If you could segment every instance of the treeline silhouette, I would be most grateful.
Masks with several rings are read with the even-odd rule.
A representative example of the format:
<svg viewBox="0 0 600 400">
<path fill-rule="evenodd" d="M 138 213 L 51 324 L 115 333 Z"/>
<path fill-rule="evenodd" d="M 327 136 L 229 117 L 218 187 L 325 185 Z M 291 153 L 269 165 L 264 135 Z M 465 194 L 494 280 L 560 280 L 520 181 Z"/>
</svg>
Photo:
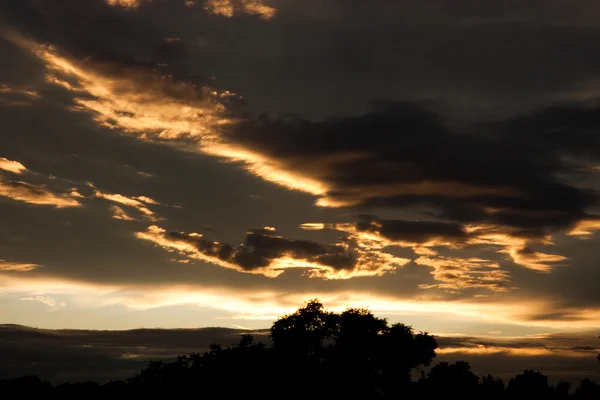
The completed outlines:
<svg viewBox="0 0 600 400">
<path fill-rule="evenodd" d="M 479 377 L 473 373 L 468 362 L 460 361 L 453 363 L 441 362 L 430 368 L 437 346 L 435 338 L 427 333 L 415 333 L 411 327 L 401 324 L 389 325 L 385 319 L 378 318 L 365 309 L 350 308 L 341 313 L 328 312 L 318 300 L 312 300 L 294 313 L 283 317 L 273 323 L 270 333 L 272 346 L 257 343 L 251 335 L 243 335 L 238 344 L 224 347 L 215 343 L 205 352 L 179 356 L 173 362 L 151 361 L 139 374 L 125 381 L 114 381 L 101 385 L 91 382 L 52 385 L 33 376 L 0 381 L 0 396 L 8 394 L 21 396 L 44 395 L 55 397 L 142 396 L 191 396 L 201 399 L 288 399 L 427 399 L 448 398 L 477 399 L 600 399 L 600 385 L 585 378 L 574 391 L 568 381 L 549 386 L 547 377 L 538 371 L 527 370 L 510 379 L 507 384 L 491 375 Z"/>
</svg>

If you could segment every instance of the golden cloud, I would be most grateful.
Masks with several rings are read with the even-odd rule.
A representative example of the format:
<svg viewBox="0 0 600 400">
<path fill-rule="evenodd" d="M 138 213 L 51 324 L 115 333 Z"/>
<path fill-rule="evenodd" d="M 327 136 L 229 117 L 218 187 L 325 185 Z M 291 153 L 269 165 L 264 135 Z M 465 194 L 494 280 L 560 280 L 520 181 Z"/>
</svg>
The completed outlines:
<svg viewBox="0 0 600 400">
<path fill-rule="evenodd" d="M 17 174 L 21 174 L 26 171 L 27 171 L 27 168 L 22 164 L 20 162 L 9 160 L 5 158 L 0 158 L 0 169 Z"/>
<path fill-rule="evenodd" d="M 503 292 L 510 290 L 508 283 L 510 279 L 507 272 L 500 269 L 498 264 L 490 261 L 473 258 L 467 259 L 462 258 L 440 257 L 420 257 L 414 261 L 416 264 L 429 267 L 433 269 L 432 275 L 435 280 L 443 283 L 432 285 L 422 285 L 421 287 L 427 289 L 435 287 L 451 290 L 461 290 L 469 288 L 484 288 L 492 291 Z"/>
<path fill-rule="evenodd" d="M 390 246 L 413 249 L 416 254 L 424 256 L 436 256 L 437 252 L 434 247 L 444 247 L 448 249 L 463 249 L 472 246 L 485 246 L 498 247 L 498 252 L 509 255 L 513 262 L 526 268 L 541 272 L 550 272 L 557 263 L 567 259 L 563 256 L 532 251 L 530 246 L 537 243 L 548 245 L 552 244 L 549 237 L 539 238 L 526 238 L 517 235 L 508 228 L 490 225 L 469 225 L 453 226 L 447 223 L 395 221 L 369 221 L 366 225 L 360 226 L 356 223 L 310 223 L 302 224 L 301 228 L 308 230 L 335 230 L 348 233 L 357 239 L 364 247 L 381 249 Z M 453 260 L 474 273 L 479 269 L 474 267 L 498 267 L 495 263 L 483 260 L 479 260 L 473 265 L 473 259 L 455 258 L 438 258 L 443 262 L 453 264 Z M 499 270 L 490 271 L 492 277 L 500 282 L 506 280 L 505 274 Z M 402 222 L 400 232 L 392 232 L 382 224 L 398 223 Z M 420 230 L 419 224 L 431 226 L 430 232 L 424 232 Z M 422 261 L 432 263 L 434 258 L 421 257 Z M 504 290 L 499 286 L 495 286 L 488 282 L 489 287 L 498 290 Z M 457 283 L 461 279 L 467 279 L 468 274 L 457 278 Z M 411 229 L 415 230 L 416 234 L 411 234 Z M 448 230 L 448 226 L 453 229 Z"/>
<path fill-rule="evenodd" d="M 128 197 L 121 194 L 105 193 L 96 188 L 92 183 L 88 183 L 89 186 L 94 189 L 94 196 L 100 198 L 128 207 L 135 209 L 148 219 L 154 221 L 161 220 L 153 211 L 148 208 L 148 204 L 155 205 L 161 204 L 147 196 Z M 130 217 L 120 206 L 112 206 L 111 210 L 113 213 L 113 218 L 128 221 L 136 220 L 134 218 Z"/>
<path fill-rule="evenodd" d="M 568 349 L 563 349 L 539 347 L 509 347 L 499 346 L 479 345 L 472 347 L 443 347 L 436 349 L 436 353 L 440 355 L 452 354 L 477 355 L 482 355 L 499 354 L 516 357 L 555 356 L 578 358 L 593 358 L 596 353 L 593 351 L 579 351 Z"/>
<path fill-rule="evenodd" d="M 129 9 L 137 8 L 140 4 L 142 0 L 106 0 L 107 4 L 113 6 L 117 6 L 125 8 L 131 8 Z"/>
<path fill-rule="evenodd" d="M 13 200 L 35 205 L 41 205 L 52 206 L 57 208 L 76 207 L 81 206 L 81 203 L 74 198 L 69 194 L 54 193 L 44 185 L 35 185 L 21 181 L 6 180 L 0 177 L 0 195 Z"/>
<path fill-rule="evenodd" d="M 587 219 L 578 222 L 568 233 L 568 235 L 575 236 L 582 238 L 588 238 L 593 235 L 595 231 L 600 230 L 600 219 Z"/>
<path fill-rule="evenodd" d="M 265 4 L 263 0 L 208 0 L 205 5 L 206 10 L 214 14 L 230 18 L 239 13 L 243 13 L 251 15 L 256 15 L 267 21 L 276 15 L 276 9 Z M 193 6 L 195 2 L 187 2 L 188 6 Z"/>
<path fill-rule="evenodd" d="M 126 221 L 136 221 L 136 219 L 132 217 L 131 217 L 120 207 L 115 205 L 110 208 L 112 212 L 112 218 L 114 219 Z"/>
<path fill-rule="evenodd" d="M 113 128 L 119 128 L 131 133 L 139 135 L 140 139 L 162 141 L 192 139 L 206 145 L 218 139 L 215 135 L 214 127 L 231 122 L 222 115 L 225 107 L 218 100 L 234 95 L 229 92 L 218 93 L 212 90 L 176 82 L 166 75 L 157 80 L 139 71 L 125 68 L 120 70 L 120 77 L 112 77 L 101 71 L 102 66 L 96 66 L 98 71 L 93 70 L 89 65 L 80 65 L 75 61 L 61 55 L 51 46 L 37 45 L 21 38 L 13 39 L 33 51 L 44 61 L 51 72 L 47 78 L 49 82 L 59 85 L 75 95 L 75 109 L 94 113 L 94 119 L 101 125 Z M 56 75 L 60 75 L 77 82 L 70 83 Z"/>
</svg>

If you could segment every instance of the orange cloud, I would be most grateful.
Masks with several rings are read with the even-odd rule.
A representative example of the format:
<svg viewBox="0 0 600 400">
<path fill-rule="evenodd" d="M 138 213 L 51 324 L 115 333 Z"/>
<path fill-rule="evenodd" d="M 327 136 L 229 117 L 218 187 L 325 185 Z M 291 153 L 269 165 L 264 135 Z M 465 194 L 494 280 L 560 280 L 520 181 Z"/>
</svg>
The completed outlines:
<svg viewBox="0 0 600 400">
<path fill-rule="evenodd" d="M 35 205 L 41 205 L 52 206 L 58 208 L 77 207 L 81 206 L 81 203 L 76 200 L 69 194 L 64 194 L 54 193 L 44 185 L 34 185 L 26 182 L 18 181 L 6 180 L 0 177 L 0 195 L 13 200 Z"/>
<path fill-rule="evenodd" d="M 9 160 L 5 158 L 0 158 L 0 169 L 17 174 L 20 174 L 28 170 L 27 169 L 23 164 L 19 163 L 21 162 L 13 161 Z"/>
<path fill-rule="evenodd" d="M 136 221 L 136 219 L 132 217 L 131 217 L 120 207 L 115 205 L 111 207 L 112 214 L 112 218 L 114 219 L 126 221 Z"/>
<path fill-rule="evenodd" d="M 600 219 L 587 219 L 578 222 L 568 233 L 568 235 L 575 236 L 582 238 L 587 238 L 591 236 L 595 231 L 600 230 Z"/>
<path fill-rule="evenodd" d="M 501 354 L 516 357 L 555 356 L 578 358 L 589 358 L 597 354 L 592 351 L 579 351 L 567 349 L 560 349 L 540 347 L 511 347 L 495 346 L 479 345 L 474 347 L 444 347 L 436 349 L 436 353 L 440 355 L 453 354 L 480 355 Z"/>
<path fill-rule="evenodd" d="M 107 4 L 108 4 L 112 6 L 117 6 L 125 8 L 131 8 L 129 9 L 137 8 L 140 4 L 142 0 L 106 0 Z"/>
<path fill-rule="evenodd" d="M 205 5 L 206 10 L 214 14 L 230 18 L 239 13 L 243 13 L 251 15 L 256 15 L 267 21 L 276 15 L 276 9 L 272 7 L 265 5 L 263 0 L 208 0 Z M 193 6 L 196 2 L 189 1 L 185 3 L 189 6 Z"/>
<path fill-rule="evenodd" d="M 193 138 L 202 145 L 208 145 L 217 139 L 213 128 L 231 122 L 222 116 L 224 108 L 219 100 L 232 96 L 229 92 L 218 93 L 212 90 L 176 82 L 167 76 L 156 79 L 141 71 L 126 68 L 121 70 L 119 78 L 111 76 L 101 69 L 110 69 L 110 66 L 97 66 L 97 71 L 84 64 L 80 65 L 76 62 L 60 55 L 53 47 L 37 45 L 21 38 L 12 39 L 30 49 L 44 61 L 51 72 L 47 78 L 50 82 L 61 86 L 75 95 L 76 110 L 94 112 L 94 119 L 101 125 L 113 128 L 119 128 L 138 135 L 141 139 L 167 141 Z M 69 83 L 57 75 L 66 76 L 78 83 Z"/>
</svg>

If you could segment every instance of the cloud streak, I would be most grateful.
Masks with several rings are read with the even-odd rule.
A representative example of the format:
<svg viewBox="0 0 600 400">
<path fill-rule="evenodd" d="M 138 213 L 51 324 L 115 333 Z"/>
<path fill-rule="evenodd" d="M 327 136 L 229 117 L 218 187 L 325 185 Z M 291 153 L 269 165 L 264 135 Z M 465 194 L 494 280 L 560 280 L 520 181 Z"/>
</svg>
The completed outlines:
<svg viewBox="0 0 600 400">
<path fill-rule="evenodd" d="M 38 265 L 34 264 L 18 263 L 11 262 L 4 260 L 0 259 L 0 271 L 7 272 L 29 272 L 34 270 L 38 268 Z"/>
</svg>

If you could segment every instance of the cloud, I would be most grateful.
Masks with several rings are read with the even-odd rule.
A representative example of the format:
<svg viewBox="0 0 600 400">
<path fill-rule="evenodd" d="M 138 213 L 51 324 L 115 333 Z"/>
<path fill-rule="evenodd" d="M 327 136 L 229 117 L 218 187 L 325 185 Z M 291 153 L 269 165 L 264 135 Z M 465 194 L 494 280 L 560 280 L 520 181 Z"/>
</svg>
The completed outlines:
<svg viewBox="0 0 600 400">
<path fill-rule="evenodd" d="M 555 152 L 541 148 L 536 142 L 497 135 L 478 135 L 453 131 L 436 115 L 414 104 L 400 103 L 382 106 L 379 110 L 362 116 L 329 121 L 236 120 L 228 116 L 224 104 L 232 94 L 152 76 L 142 72 L 144 82 L 127 72 L 113 78 L 104 65 L 80 65 L 75 61 L 62 56 L 53 48 L 31 46 L 51 70 L 77 80 L 79 88 L 74 92 L 77 108 L 94 112 L 96 121 L 103 125 L 122 129 L 136 135 L 143 140 L 157 140 L 195 147 L 199 151 L 240 163 L 253 174 L 286 187 L 318 195 L 317 204 L 324 207 L 383 206 L 404 208 L 427 207 L 438 217 L 464 222 L 491 222 L 540 232 L 565 227 L 577 221 L 596 200 L 595 192 L 561 182 L 556 175 L 575 173 L 574 169 L 563 163 Z"/>
<path fill-rule="evenodd" d="M 121 207 L 114 205 L 115 206 L 111 206 L 110 210 L 112 211 L 112 218 L 114 219 L 126 221 L 136 221 L 136 219 L 132 217 L 129 216 Z"/>
<path fill-rule="evenodd" d="M 123 130 L 144 141 L 159 142 L 218 157 L 239 165 L 258 177 L 285 187 L 314 195 L 318 206 L 329 208 L 387 208 L 414 212 L 431 220 L 429 239 L 418 243 L 408 236 L 386 237 L 389 226 L 384 226 L 379 241 L 430 253 L 435 246 L 458 248 L 468 245 L 499 246 L 515 263 L 540 272 L 547 272 L 566 259 L 563 255 L 548 254 L 532 249 L 536 244 L 551 245 L 552 235 L 569 230 L 580 221 L 590 219 L 589 211 L 599 202 L 596 189 L 577 186 L 576 177 L 582 174 L 584 165 L 575 161 L 565 162 L 565 156 L 590 155 L 583 141 L 567 147 L 559 138 L 548 142 L 537 139 L 540 133 L 559 123 L 549 115 L 527 116 L 497 123 L 461 127 L 451 126 L 439 115 L 417 103 L 391 102 L 377 104 L 373 111 L 360 116 L 321 121 L 261 117 L 255 118 L 235 116 L 229 106 L 234 94 L 188 83 L 134 66 L 117 72 L 115 64 L 91 60 L 80 62 L 49 46 L 40 46 L 21 39 L 19 43 L 29 48 L 45 62 L 51 74 L 73 82 L 64 88 L 72 93 L 78 110 L 90 112 L 100 125 Z M 361 234 L 363 238 L 381 228 L 369 227 Z M 581 136 L 579 127 L 567 126 L 561 133 L 571 130 Z M 138 211 L 149 210 L 141 202 Z M 399 226 L 407 232 L 415 227 Z M 595 174 L 587 167 L 585 174 Z M 124 201 L 113 196 L 112 201 Z"/>
<path fill-rule="evenodd" d="M 39 265 L 33 264 L 28 264 L 9 262 L 5 260 L 0 259 L 0 271 L 5 272 L 29 272 L 35 270 Z"/>
<path fill-rule="evenodd" d="M 412 315 L 450 318 L 471 321 L 498 323 L 519 326 L 561 329 L 565 332 L 598 328 L 599 308 L 567 308 L 549 299 L 503 298 L 494 300 L 470 299 L 441 300 L 433 298 L 403 298 L 399 296 L 386 296 L 371 290 L 311 290 L 294 291 L 253 286 L 232 288 L 224 285 L 215 286 L 192 282 L 177 285 L 163 282 L 155 284 L 104 284 L 50 276 L 0 273 L 0 295 L 21 297 L 46 296 L 63 299 L 71 306 L 84 310 L 118 305 L 130 310 L 147 310 L 177 306 L 199 306 L 227 312 L 234 320 L 262 320 L 270 322 L 280 316 L 295 310 L 310 298 L 318 298 L 333 311 L 339 312 L 350 306 L 367 306 L 376 314 L 390 316 L 403 316 Z M 540 320 L 535 317 L 558 309 L 569 314 L 569 321 L 556 316 Z M 123 321 L 115 321 L 114 326 L 129 326 Z M 80 321 L 84 324 L 90 321 Z"/>
<path fill-rule="evenodd" d="M 256 15 L 265 20 L 268 20 L 272 18 L 276 15 L 276 9 L 265 4 L 264 0 L 207 0 L 205 6 L 206 10 L 213 14 L 231 18 L 238 14 L 243 13 L 251 15 Z M 191 7 L 199 1 L 188 1 L 187 4 Z"/>
<path fill-rule="evenodd" d="M 535 335 L 524 337 L 475 336 L 464 336 L 444 337 L 440 339 L 440 347 L 438 353 L 442 355 L 447 354 L 477 355 L 498 354 L 514 357 L 541 357 L 546 356 L 577 358 L 587 358 L 594 359 L 594 355 L 598 350 L 598 343 L 594 339 L 597 334 L 589 332 L 579 333 L 559 333 Z"/>
<path fill-rule="evenodd" d="M 169 232 L 157 226 L 152 226 L 145 232 L 140 232 L 135 235 L 140 239 L 147 240 L 170 251 L 176 251 L 184 255 L 244 273 L 260 274 L 273 278 L 279 276 L 287 269 L 299 269 L 306 270 L 308 276 L 326 279 L 346 279 L 364 276 L 381 276 L 405 265 L 410 260 L 397 257 L 381 251 L 365 248 L 358 242 L 350 238 L 342 238 L 334 245 L 323 245 L 312 241 L 289 239 L 279 235 L 274 228 L 269 227 L 248 231 L 244 244 L 237 247 L 204 239 L 203 234 L 195 233 Z"/>
<path fill-rule="evenodd" d="M 54 299 L 48 296 L 36 295 L 37 296 L 25 297 L 24 297 L 19 300 L 28 301 L 35 301 L 43 304 L 47 306 L 52 310 L 50 311 L 55 311 L 66 306 L 66 303 L 57 301 Z"/>
<path fill-rule="evenodd" d="M 231 122 L 224 114 L 224 107 L 222 102 L 235 95 L 227 91 L 219 92 L 209 88 L 179 82 L 168 75 L 159 76 L 141 66 L 132 65 L 125 67 L 114 62 L 82 63 L 61 55 L 52 46 L 40 45 L 14 35 L 12 40 L 31 50 L 45 62 L 49 70 L 48 81 L 60 86 L 74 95 L 74 110 L 93 112 L 94 118 L 100 125 L 112 128 L 118 128 L 137 135 L 142 139 L 170 142 L 196 140 L 208 143 L 214 139 L 214 128 Z"/>
<path fill-rule="evenodd" d="M 595 231 L 600 230 L 600 219 L 585 219 L 578 222 L 568 233 L 568 235 L 581 237 L 584 238 L 589 238 Z"/>
<path fill-rule="evenodd" d="M 348 233 L 368 247 L 373 248 L 395 247 L 410 248 L 418 255 L 437 256 L 439 247 L 446 250 L 469 249 L 480 247 L 492 248 L 500 253 L 508 254 L 514 263 L 539 272 L 550 272 L 557 263 L 567 259 L 562 256 L 533 251 L 530 246 L 534 244 L 552 245 L 550 238 L 532 236 L 510 227 L 462 224 L 454 222 L 391 220 L 382 220 L 370 215 L 358 215 L 356 223 L 305 223 L 300 226 L 306 230 L 334 230 Z M 476 266 L 472 271 L 478 276 L 482 271 L 474 272 L 481 267 L 499 266 L 491 261 L 474 259 L 476 263 L 464 258 L 441 258 L 437 261 L 454 265 L 462 265 L 466 267 L 465 271 L 469 271 Z M 507 273 L 497 270 L 491 273 L 498 282 L 505 280 Z M 506 290 L 506 287 L 490 285 L 496 290 Z M 465 279 L 470 275 L 463 275 L 463 284 L 467 287 Z M 433 258 L 422 258 L 431 264 Z"/>
<path fill-rule="evenodd" d="M 597 191 L 578 179 L 597 176 L 583 164 L 595 164 L 594 112 L 598 108 L 586 103 L 527 115 L 520 118 L 486 124 L 463 121 L 449 121 L 426 104 L 415 102 L 387 102 L 355 116 L 332 119 L 310 119 L 241 115 L 227 102 L 237 97 L 224 90 L 214 90 L 205 84 L 190 83 L 186 75 L 169 74 L 170 69 L 142 63 L 119 53 L 105 58 L 101 47 L 79 52 L 69 40 L 59 40 L 56 47 L 26 44 L 48 67 L 48 78 L 74 98 L 75 110 L 92 116 L 97 123 L 146 141 L 159 142 L 218 157 L 241 167 L 258 177 L 290 189 L 313 194 L 318 207 L 340 208 L 342 212 L 385 210 L 390 213 L 414 213 L 416 218 L 428 220 L 426 224 L 396 223 L 377 221 L 361 232 L 354 223 L 338 228 L 352 235 L 357 247 L 376 244 L 378 254 L 385 244 L 411 248 L 419 255 L 433 259 L 440 251 L 461 250 L 459 258 L 446 253 L 442 261 L 480 259 L 461 252 L 488 247 L 501 252 L 516 263 L 539 272 L 548 272 L 556 265 L 566 264 L 564 255 L 544 253 L 540 246 L 551 246 L 554 236 L 592 218 L 591 211 L 597 204 Z M 227 267 L 244 270 L 243 264 L 228 262 Z M 114 197 L 109 200 L 124 207 L 123 198 Z M 274 274 L 274 266 L 270 263 L 266 273 Z M 211 261 L 225 264 L 224 260 L 212 257 Z M 284 263 L 294 265 L 295 258 Z M 588 159 L 577 160 L 581 154 Z"/>
<path fill-rule="evenodd" d="M 106 0 L 107 5 L 116 6 L 132 9 L 137 8 L 140 4 L 142 0 Z"/>
<path fill-rule="evenodd" d="M 31 105 L 33 101 L 41 97 L 40 93 L 34 90 L 27 88 L 12 87 L 5 84 L 0 84 L 0 105 L 19 106 L 26 106 Z"/>
<path fill-rule="evenodd" d="M 104 199 L 117 204 L 135 209 L 137 211 L 143 215 L 147 219 L 154 221 L 160 220 L 160 217 L 154 212 L 148 208 L 148 205 L 161 205 L 158 202 L 146 196 L 129 197 L 121 194 L 106 193 L 101 191 L 92 184 L 88 182 L 88 186 L 93 188 L 95 197 Z M 128 221 L 136 220 L 130 216 L 122 209 L 124 208 L 115 205 L 110 208 L 113 213 L 113 218 Z"/>
<path fill-rule="evenodd" d="M 17 161 L 7 160 L 9 159 L 4 158 L 0 158 L 0 169 L 6 171 L 11 172 L 17 174 L 21 174 L 26 171 L 27 171 L 27 169 L 24 165 Z"/>
<path fill-rule="evenodd" d="M 81 203 L 74 198 L 71 194 L 59 193 L 52 192 L 49 188 L 44 185 L 36 185 L 21 181 L 7 180 L 0 176 L 0 195 L 15 201 L 18 201 L 34 205 L 52 206 L 56 208 L 80 207 Z"/>
<path fill-rule="evenodd" d="M 450 290 L 462 290 L 468 288 L 484 288 L 492 291 L 501 292 L 508 291 L 510 288 L 508 284 L 510 280 L 507 272 L 500 269 L 498 264 L 485 260 L 471 258 L 467 259 L 444 257 L 434 257 L 422 256 L 415 260 L 415 264 L 426 266 L 433 269 L 432 275 L 435 280 L 443 283 L 432 285 L 423 285 L 422 288 L 429 289 L 433 287 L 437 287 Z"/>
</svg>

